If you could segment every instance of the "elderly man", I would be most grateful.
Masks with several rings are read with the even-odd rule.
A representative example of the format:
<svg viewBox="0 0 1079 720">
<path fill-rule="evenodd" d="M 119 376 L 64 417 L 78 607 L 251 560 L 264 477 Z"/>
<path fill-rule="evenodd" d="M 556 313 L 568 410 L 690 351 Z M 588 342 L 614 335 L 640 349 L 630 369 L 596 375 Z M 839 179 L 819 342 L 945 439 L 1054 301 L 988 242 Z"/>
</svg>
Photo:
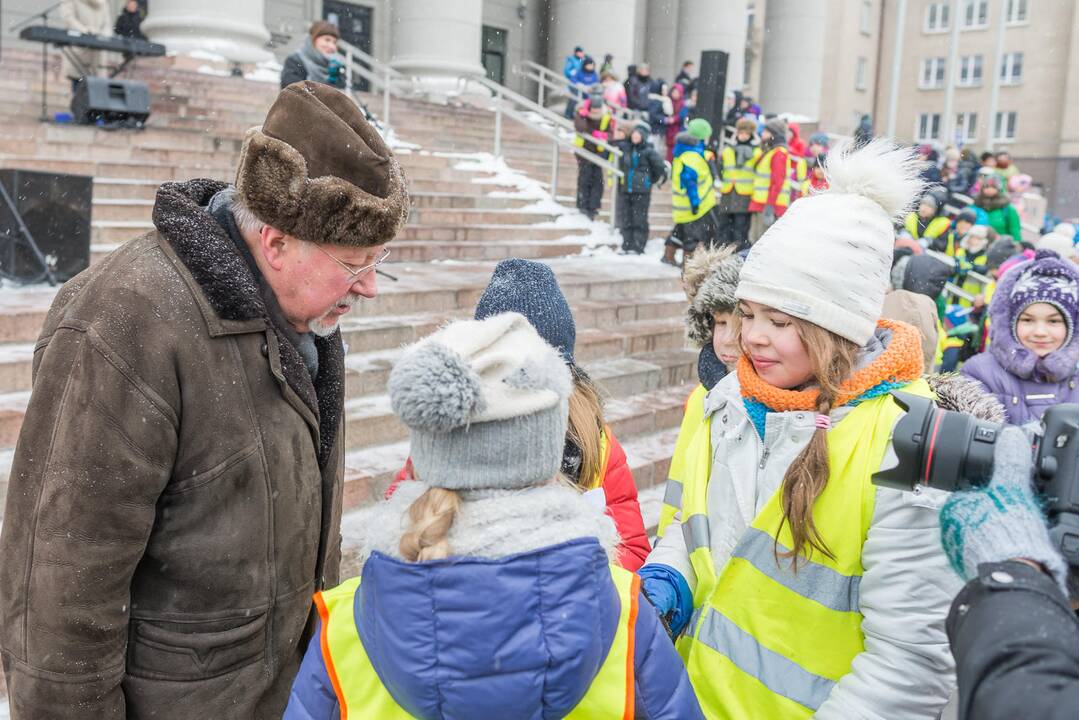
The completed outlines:
<svg viewBox="0 0 1079 720">
<path fill-rule="evenodd" d="M 354 302 L 377 295 L 374 271 L 406 219 L 409 205 L 404 178 L 392 154 L 350 99 L 328 86 L 305 82 L 283 89 L 262 126 L 245 137 L 235 188 L 207 179 L 162 185 L 152 214 L 156 231 L 134 240 L 67 284 L 57 296 L 35 350 L 33 392 L 12 466 L 0 552 L 0 602 L 3 661 L 14 718 L 115 718 L 196 719 L 281 717 L 303 651 L 313 592 L 338 583 L 343 465 L 343 348 L 337 324 Z"/>
</svg>

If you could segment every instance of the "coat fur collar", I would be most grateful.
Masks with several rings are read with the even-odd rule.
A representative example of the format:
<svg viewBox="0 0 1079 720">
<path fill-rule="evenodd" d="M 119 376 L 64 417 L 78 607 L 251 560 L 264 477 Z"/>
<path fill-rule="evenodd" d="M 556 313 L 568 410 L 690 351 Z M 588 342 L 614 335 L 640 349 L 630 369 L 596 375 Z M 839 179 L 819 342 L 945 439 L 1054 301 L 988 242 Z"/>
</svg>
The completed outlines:
<svg viewBox="0 0 1079 720">
<path fill-rule="evenodd" d="M 280 355 L 282 373 L 289 386 L 317 418 L 319 429 L 319 464 L 324 467 L 333 448 L 343 408 L 344 386 L 343 348 L 339 331 L 328 338 L 315 337 L 319 360 L 318 380 L 313 383 L 300 354 L 282 330 L 273 321 L 260 294 L 259 279 L 254 276 L 227 233 L 204 209 L 213 195 L 229 186 L 225 183 L 207 179 L 196 179 L 185 182 L 163 184 L 159 189 L 153 211 L 153 224 L 192 276 L 215 313 L 223 320 L 242 321 L 260 320 L 275 333 Z"/>
</svg>

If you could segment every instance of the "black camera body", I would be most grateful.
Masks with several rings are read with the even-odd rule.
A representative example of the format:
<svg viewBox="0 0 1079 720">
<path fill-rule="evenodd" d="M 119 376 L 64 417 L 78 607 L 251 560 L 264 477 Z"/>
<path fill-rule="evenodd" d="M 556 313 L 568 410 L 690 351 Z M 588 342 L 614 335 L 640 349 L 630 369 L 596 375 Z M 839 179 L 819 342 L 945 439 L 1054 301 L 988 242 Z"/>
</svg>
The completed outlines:
<svg viewBox="0 0 1079 720">
<path fill-rule="evenodd" d="M 987 483 L 991 478 L 996 440 L 1003 426 L 960 413 L 940 409 L 929 399 L 898 391 L 891 393 L 897 403 L 907 411 L 893 429 L 893 446 L 897 463 L 875 474 L 872 481 L 877 485 L 905 491 L 921 485 L 947 491 L 964 490 Z M 1035 487 L 1044 496 L 1052 540 L 1072 567 L 1079 567 L 1079 404 L 1059 404 L 1047 409 L 1042 420 L 1042 436 L 1032 444 L 1032 470 Z"/>
</svg>

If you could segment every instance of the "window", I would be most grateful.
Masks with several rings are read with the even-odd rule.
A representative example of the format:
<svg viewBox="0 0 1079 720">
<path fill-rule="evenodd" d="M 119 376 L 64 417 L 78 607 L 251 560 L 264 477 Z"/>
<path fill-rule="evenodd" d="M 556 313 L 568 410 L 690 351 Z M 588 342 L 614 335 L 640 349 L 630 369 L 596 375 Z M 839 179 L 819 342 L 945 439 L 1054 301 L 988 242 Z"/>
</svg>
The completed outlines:
<svg viewBox="0 0 1079 720">
<path fill-rule="evenodd" d="M 1008 0 L 1006 8 L 1006 21 L 1008 25 L 1025 24 L 1028 20 L 1028 0 Z"/>
<path fill-rule="evenodd" d="M 481 61 L 489 79 L 500 84 L 504 83 L 505 77 L 505 65 L 507 42 L 507 30 L 484 25 L 482 31 Z"/>
<path fill-rule="evenodd" d="M 922 142 L 940 139 L 941 123 L 941 115 L 938 113 L 924 113 L 919 115 L 916 128 L 915 137 L 915 141 Z"/>
<path fill-rule="evenodd" d="M 956 129 L 957 140 L 961 143 L 970 143 L 977 140 L 977 112 L 962 112 L 957 114 Z"/>
<path fill-rule="evenodd" d="M 867 68 L 868 64 L 867 59 L 863 57 L 859 57 L 857 61 L 855 86 L 856 90 L 866 90 L 867 72 Z"/>
<path fill-rule="evenodd" d="M 998 112 L 995 117 L 994 128 L 994 141 L 1000 141 L 1013 140 L 1015 136 L 1017 124 L 1017 112 L 1012 111 L 1010 112 Z"/>
<path fill-rule="evenodd" d="M 924 32 L 946 32 L 949 28 L 949 15 L 950 11 L 949 2 L 930 2 L 926 9 L 924 24 Z"/>
<path fill-rule="evenodd" d="M 927 58 L 922 60 L 919 84 L 919 87 L 923 89 L 936 89 L 944 87 L 946 59 L 942 57 L 939 58 Z"/>
<path fill-rule="evenodd" d="M 872 0 L 862 0 L 860 18 L 860 32 L 865 35 L 872 35 L 872 16 L 873 4 Z"/>
<path fill-rule="evenodd" d="M 975 87 L 981 85 L 982 77 L 982 55 L 961 56 L 958 68 L 958 72 L 957 85 L 961 87 Z"/>
<path fill-rule="evenodd" d="M 1004 85 L 1015 85 L 1021 83 L 1022 77 L 1023 56 L 1022 52 L 1005 53 L 1002 57 L 1000 72 L 1001 83 Z"/>
<path fill-rule="evenodd" d="M 962 23 L 961 27 L 965 29 L 975 29 L 988 27 L 988 0 L 964 0 L 962 11 Z"/>
</svg>

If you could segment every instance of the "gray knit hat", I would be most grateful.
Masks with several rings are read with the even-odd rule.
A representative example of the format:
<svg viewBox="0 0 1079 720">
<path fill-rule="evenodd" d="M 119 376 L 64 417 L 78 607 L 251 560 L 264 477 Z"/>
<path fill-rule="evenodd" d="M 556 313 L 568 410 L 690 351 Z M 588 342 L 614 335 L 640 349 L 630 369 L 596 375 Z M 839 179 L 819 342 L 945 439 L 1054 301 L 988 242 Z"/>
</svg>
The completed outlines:
<svg viewBox="0 0 1079 720">
<path fill-rule="evenodd" d="M 568 419 L 568 399 L 573 388 L 570 372 L 559 353 L 544 341 L 524 316 L 517 313 L 505 313 L 484 319 L 454 322 L 407 349 L 391 373 L 388 388 L 393 410 L 411 430 L 411 456 L 418 478 L 430 486 L 452 489 L 522 488 L 549 481 L 560 471 Z"/>
</svg>

